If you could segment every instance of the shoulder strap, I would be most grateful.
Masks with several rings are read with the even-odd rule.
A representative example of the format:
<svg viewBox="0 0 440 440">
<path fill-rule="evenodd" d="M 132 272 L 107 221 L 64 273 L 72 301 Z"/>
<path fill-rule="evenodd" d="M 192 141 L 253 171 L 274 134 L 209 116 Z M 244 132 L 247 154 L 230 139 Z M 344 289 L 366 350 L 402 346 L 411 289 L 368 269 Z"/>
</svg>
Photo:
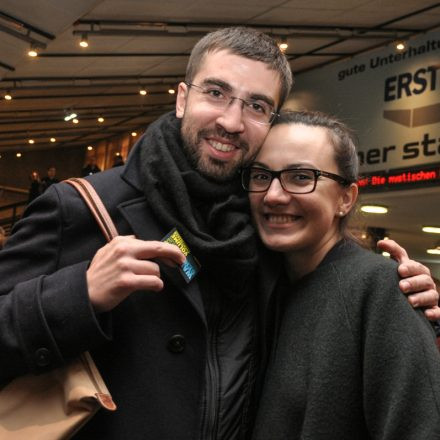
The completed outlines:
<svg viewBox="0 0 440 440">
<path fill-rule="evenodd" d="M 72 178 L 64 181 L 74 187 L 82 197 L 95 218 L 107 241 L 111 241 L 115 237 L 119 235 L 115 226 L 102 201 L 91 184 L 86 180 L 82 178 Z"/>
</svg>

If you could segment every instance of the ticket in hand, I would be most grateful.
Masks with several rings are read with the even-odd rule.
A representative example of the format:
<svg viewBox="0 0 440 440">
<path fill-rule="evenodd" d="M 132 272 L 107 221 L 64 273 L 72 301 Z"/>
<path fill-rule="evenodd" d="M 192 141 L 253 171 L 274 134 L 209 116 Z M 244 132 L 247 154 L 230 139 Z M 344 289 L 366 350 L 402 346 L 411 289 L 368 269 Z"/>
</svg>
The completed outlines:
<svg viewBox="0 0 440 440">
<path fill-rule="evenodd" d="M 199 262 L 197 260 L 191 253 L 187 245 L 175 227 L 173 230 L 166 235 L 161 241 L 170 243 L 171 244 L 177 245 L 182 252 L 186 257 L 186 259 L 183 264 L 179 266 L 180 271 L 184 279 L 188 283 L 195 277 L 200 270 L 201 267 Z"/>
</svg>

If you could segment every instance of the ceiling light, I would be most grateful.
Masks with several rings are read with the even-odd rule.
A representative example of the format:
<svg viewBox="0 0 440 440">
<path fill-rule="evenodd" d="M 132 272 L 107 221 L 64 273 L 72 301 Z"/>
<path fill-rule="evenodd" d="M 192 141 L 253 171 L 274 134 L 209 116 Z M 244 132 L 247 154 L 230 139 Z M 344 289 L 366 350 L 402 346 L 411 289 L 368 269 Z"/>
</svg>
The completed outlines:
<svg viewBox="0 0 440 440">
<path fill-rule="evenodd" d="M 388 208 L 384 206 L 376 205 L 364 205 L 360 208 L 362 212 L 369 213 L 380 214 L 384 214 L 388 212 Z"/>
<path fill-rule="evenodd" d="M 384 257 L 390 257 L 391 256 L 389 252 L 383 251 L 382 254 Z"/>
<path fill-rule="evenodd" d="M 71 120 L 77 117 L 77 114 L 73 112 L 68 112 L 64 118 L 64 119 L 66 122 Z"/>
<path fill-rule="evenodd" d="M 22 155 L 21 153 L 16 153 L 16 157 L 20 158 Z"/>
<path fill-rule="evenodd" d="M 72 121 L 74 124 L 78 124 L 79 122 L 79 120 L 77 118 L 73 118 L 75 119 L 72 119 Z"/>
<path fill-rule="evenodd" d="M 87 145 L 87 150 L 91 151 L 92 149 L 93 151 L 93 148 L 90 144 L 88 147 Z"/>
<path fill-rule="evenodd" d="M 50 138 L 50 142 L 54 143 L 55 141 L 56 143 L 56 138 L 52 137 Z"/>
<path fill-rule="evenodd" d="M 88 41 L 88 39 L 87 34 L 82 34 L 81 39 L 79 45 L 84 48 L 87 48 L 89 46 Z"/>
<path fill-rule="evenodd" d="M 147 90 L 143 87 L 142 86 L 139 90 L 139 94 L 141 94 L 143 96 L 147 95 Z"/>
<path fill-rule="evenodd" d="M 175 90 L 173 88 L 169 88 L 171 89 L 168 89 L 168 93 L 171 94 L 175 94 Z"/>
<path fill-rule="evenodd" d="M 429 254 L 440 255 L 440 249 L 438 246 L 437 248 L 429 249 L 427 249 L 427 253 Z"/>
<path fill-rule="evenodd" d="M 101 116 L 100 117 L 99 116 L 97 120 L 99 123 L 103 123 L 105 119 Z"/>
<path fill-rule="evenodd" d="M 133 131 L 132 133 L 131 131 L 131 136 L 134 137 L 138 136 L 137 135 L 137 132 Z"/>
<path fill-rule="evenodd" d="M 120 152 L 116 152 L 115 155 L 116 156 L 120 156 L 121 155 Z"/>
<path fill-rule="evenodd" d="M 38 55 L 38 48 L 34 45 L 32 44 L 28 52 L 28 55 L 31 57 L 37 57 Z"/>
<path fill-rule="evenodd" d="M 33 144 L 36 142 L 32 139 L 29 139 L 28 142 L 29 144 Z"/>
<path fill-rule="evenodd" d="M 440 227 L 428 226 L 424 226 L 423 228 L 422 226 L 422 231 L 427 233 L 431 233 L 440 234 Z"/>
<path fill-rule="evenodd" d="M 282 37 L 280 42 L 279 43 L 279 47 L 282 52 L 285 52 L 287 50 L 288 46 L 287 40 L 286 37 Z"/>
<path fill-rule="evenodd" d="M 395 46 L 396 50 L 401 51 L 405 50 L 406 46 L 405 41 L 401 40 L 397 41 L 396 40 Z"/>
<path fill-rule="evenodd" d="M 12 100 L 12 96 L 9 91 L 7 91 L 4 96 L 4 99 L 9 101 Z"/>
</svg>

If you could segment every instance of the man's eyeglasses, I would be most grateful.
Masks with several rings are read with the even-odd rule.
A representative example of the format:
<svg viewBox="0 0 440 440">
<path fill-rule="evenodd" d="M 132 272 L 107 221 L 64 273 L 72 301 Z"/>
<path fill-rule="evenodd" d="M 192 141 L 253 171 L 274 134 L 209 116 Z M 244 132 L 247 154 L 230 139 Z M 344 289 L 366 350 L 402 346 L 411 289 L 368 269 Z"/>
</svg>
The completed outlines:
<svg viewBox="0 0 440 440">
<path fill-rule="evenodd" d="M 243 188 L 248 192 L 266 192 L 275 178 L 279 179 L 282 188 L 287 192 L 295 194 L 304 194 L 314 192 L 319 177 L 325 177 L 333 180 L 344 186 L 350 185 L 350 181 L 338 175 L 331 173 L 315 169 L 306 169 L 302 168 L 286 169 L 279 171 L 274 171 L 259 167 L 249 167 L 241 169 L 242 183 Z"/>
<path fill-rule="evenodd" d="M 191 88 L 202 94 L 207 103 L 208 103 L 214 107 L 223 111 L 235 100 L 241 101 L 243 112 L 243 119 L 249 120 L 258 124 L 270 125 L 279 114 L 274 111 L 274 107 L 267 102 L 261 99 L 252 99 L 246 100 L 232 95 L 232 92 L 225 90 L 219 86 L 211 85 L 204 87 L 194 84 L 186 82 L 186 85 Z"/>
</svg>

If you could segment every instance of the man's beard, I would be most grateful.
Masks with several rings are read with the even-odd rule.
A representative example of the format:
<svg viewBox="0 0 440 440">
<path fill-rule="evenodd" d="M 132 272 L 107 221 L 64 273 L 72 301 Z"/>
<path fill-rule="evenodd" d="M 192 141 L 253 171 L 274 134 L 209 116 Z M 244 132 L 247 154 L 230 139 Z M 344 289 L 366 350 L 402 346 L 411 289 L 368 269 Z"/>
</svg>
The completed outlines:
<svg viewBox="0 0 440 440">
<path fill-rule="evenodd" d="M 181 135 L 182 133 L 183 147 L 185 152 L 190 162 L 194 168 L 204 176 L 216 181 L 223 182 L 231 180 L 237 176 L 238 170 L 252 159 L 246 158 L 245 157 L 249 150 L 248 144 L 244 142 L 238 142 L 238 147 L 241 153 L 241 160 L 231 162 L 219 160 L 212 157 L 202 157 L 200 142 L 205 138 L 216 134 L 224 138 L 228 138 L 236 144 L 239 137 L 235 135 L 228 134 L 223 131 L 221 133 L 217 130 L 214 134 L 213 130 L 205 129 L 193 134 L 187 124 L 183 120 Z"/>
</svg>

